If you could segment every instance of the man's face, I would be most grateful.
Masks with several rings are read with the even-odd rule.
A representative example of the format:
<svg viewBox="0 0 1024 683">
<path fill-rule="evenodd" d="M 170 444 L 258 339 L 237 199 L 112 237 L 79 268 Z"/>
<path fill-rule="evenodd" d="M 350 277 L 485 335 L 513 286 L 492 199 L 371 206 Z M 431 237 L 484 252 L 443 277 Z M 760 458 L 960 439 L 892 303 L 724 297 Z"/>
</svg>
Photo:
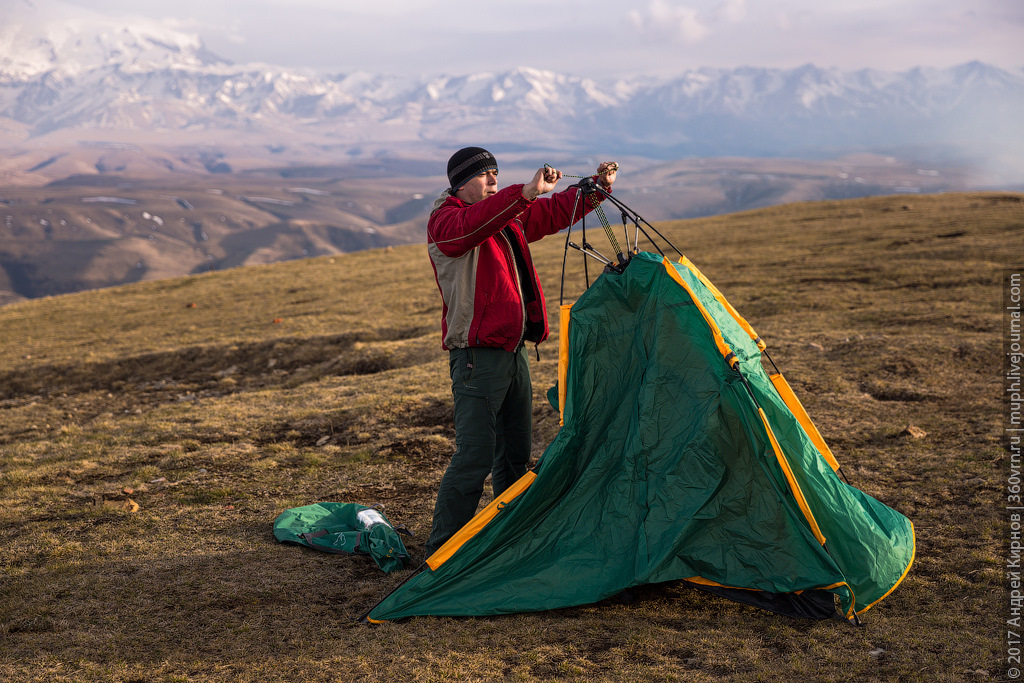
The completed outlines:
<svg viewBox="0 0 1024 683">
<path fill-rule="evenodd" d="M 497 170 L 489 170 L 474 177 L 470 180 L 457 191 L 455 196 L 468 204 L 473 204 L 497 192 Z"/>
</svg>

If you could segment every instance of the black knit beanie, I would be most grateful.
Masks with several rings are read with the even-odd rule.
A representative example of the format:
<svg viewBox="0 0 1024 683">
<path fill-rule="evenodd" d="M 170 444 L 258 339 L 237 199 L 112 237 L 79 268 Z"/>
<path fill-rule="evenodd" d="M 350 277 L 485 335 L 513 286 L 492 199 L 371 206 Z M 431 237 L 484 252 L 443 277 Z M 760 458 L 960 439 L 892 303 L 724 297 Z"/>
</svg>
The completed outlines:
<svg viewBox="0 0 1024 683">
<path fill-rule="evenodd" d="M 453 154 L 448 163 L 447 170 L 448 178 L 451 184 L 449 191 L 453 194 L 475 176 L 481 173 L 491 170 L 497 171 L 497 164 L 493 155 L 485 149 L 478 147 L 466 147 Z"/>
</svg>

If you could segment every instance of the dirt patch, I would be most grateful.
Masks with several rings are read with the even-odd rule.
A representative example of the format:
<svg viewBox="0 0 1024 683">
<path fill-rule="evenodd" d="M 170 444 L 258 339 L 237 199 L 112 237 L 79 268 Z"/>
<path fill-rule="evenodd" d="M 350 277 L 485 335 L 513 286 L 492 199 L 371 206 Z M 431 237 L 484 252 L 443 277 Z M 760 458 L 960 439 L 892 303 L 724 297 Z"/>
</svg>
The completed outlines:
<svg viewBox="0 0 1024 683">
<path fill-rule="evenodd" d="M 427 333 L 420 328 L 399 328 L 378 333 L 363 333 L 311 338 L 287 338 L 249 344 L 213 345 L 185 348 L 168 352 L 142 354 L 106 362 L 45 365 L 0 374 L 0 405 L 13 406 L 37 398 L 56 398 L 58 406 L 65 405 L 69 396 L 93 394 L 86 406 L 77 406 L 87 420 L 103 412 L 128 413 L 156 405 L 220 396 L 282 384 L 293 386 L 328 376 L 367 375 L 417 364 L 431 358 L 412 349 L 396 352 L 386 347 L 387 342 L 415 339 Z"/>
<path fill-rule="evenodd" d="M 414 438 L 393 442 L 383 447 L 379 452 L 381 456 L 390 457 L 412 468 L 425 469 L 432 469 L 448 464 L 453 451 L 453 443 L 447 438 L 430 437 L 432 438 Z"/>
<path fill-rule="evenodd" d="M 409 420 L 410 425 L 418 427 L 441 427 L 454 429 L 452 425 L 454 420 L 454 408 L 451 398 L 443 399 L 430 399 L 421 407 L 413 411 Z"/>
</svg>

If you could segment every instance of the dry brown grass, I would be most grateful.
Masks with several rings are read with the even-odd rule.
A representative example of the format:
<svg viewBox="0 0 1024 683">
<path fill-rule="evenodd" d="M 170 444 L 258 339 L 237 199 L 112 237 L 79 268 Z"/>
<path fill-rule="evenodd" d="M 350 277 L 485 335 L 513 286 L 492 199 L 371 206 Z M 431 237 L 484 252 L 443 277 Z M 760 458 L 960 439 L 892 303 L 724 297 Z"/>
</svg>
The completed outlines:
<svg viewBox="0 0 1024 683">
<path fill-rule="evenodd" d="M 439 302 L 424 248 L 417 246 L 253 267 L 19 303 L 0 308 L 0 678 L 13 681 L 644 680 L 720 681 L 983 680 L 1001 675 L 1004 522 L 998 500 L 1006 468 L 1000 409 L 1000 276 L 1024 255 L 1024 202 L 1020 195 L 958 194 L 801 204 L 661 226 L 760 332 L 855 485 L 908 515 L 917 524 L 919 556 L 903 586 L 866 615 L 864 628 L 786 619 L 671 585 L 649 586 L 627 599 L 544 613 L 480 619 L 419 618 L 370 628 L 351 621 L 404 576 L 384 576 L 371 562 L 278 545 L 271 535 L 272 520 L 284 509 L 323 500 L 382 504 L 389 517 L 414 529 L 411 552 L 420 555 L 438 482 L 453 444 L 445 357 L 439 348 Z M 556 345 L 549 340 L 535 365 L 537 455 L 558 428 L 542 394 L 553 381 Z M 559 237 L 537 244 L 534 252 L 555 311 L 562 254 Z M 582 280 L 577 256 L 568 278 L 575 296 Z M 909 423 L 928 432 L 922 439 L 899 436 Z"/>
</svg>

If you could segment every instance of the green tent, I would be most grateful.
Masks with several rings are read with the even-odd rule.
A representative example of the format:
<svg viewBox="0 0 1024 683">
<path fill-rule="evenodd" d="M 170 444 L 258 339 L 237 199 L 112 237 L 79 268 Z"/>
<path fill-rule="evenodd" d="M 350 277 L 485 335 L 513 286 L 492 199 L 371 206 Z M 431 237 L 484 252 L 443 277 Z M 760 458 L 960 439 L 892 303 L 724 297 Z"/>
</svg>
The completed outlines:
<svg viewBox="0 0 1024 683">
<path fill-rule="evenodd" d="M 781 375 L 762 366 L 763 342 L 692 263 L 639 252 L 621 272 L 605 271 L 573 306 L 562 306 L 559 396 L 564 424 L 537 466 L 429 558 L 424 566 L 366 614 L 371 622 L 417 615 L 486 615 L 543 610 L 592 603 L 638 585 L 676 580 L 790 616 L 855 618 L 890 593 L 910 570 L 915 548 L 913 525 L 902 515 L 844 482 L 837 473 L 839 466 Z"/>
</svg>

